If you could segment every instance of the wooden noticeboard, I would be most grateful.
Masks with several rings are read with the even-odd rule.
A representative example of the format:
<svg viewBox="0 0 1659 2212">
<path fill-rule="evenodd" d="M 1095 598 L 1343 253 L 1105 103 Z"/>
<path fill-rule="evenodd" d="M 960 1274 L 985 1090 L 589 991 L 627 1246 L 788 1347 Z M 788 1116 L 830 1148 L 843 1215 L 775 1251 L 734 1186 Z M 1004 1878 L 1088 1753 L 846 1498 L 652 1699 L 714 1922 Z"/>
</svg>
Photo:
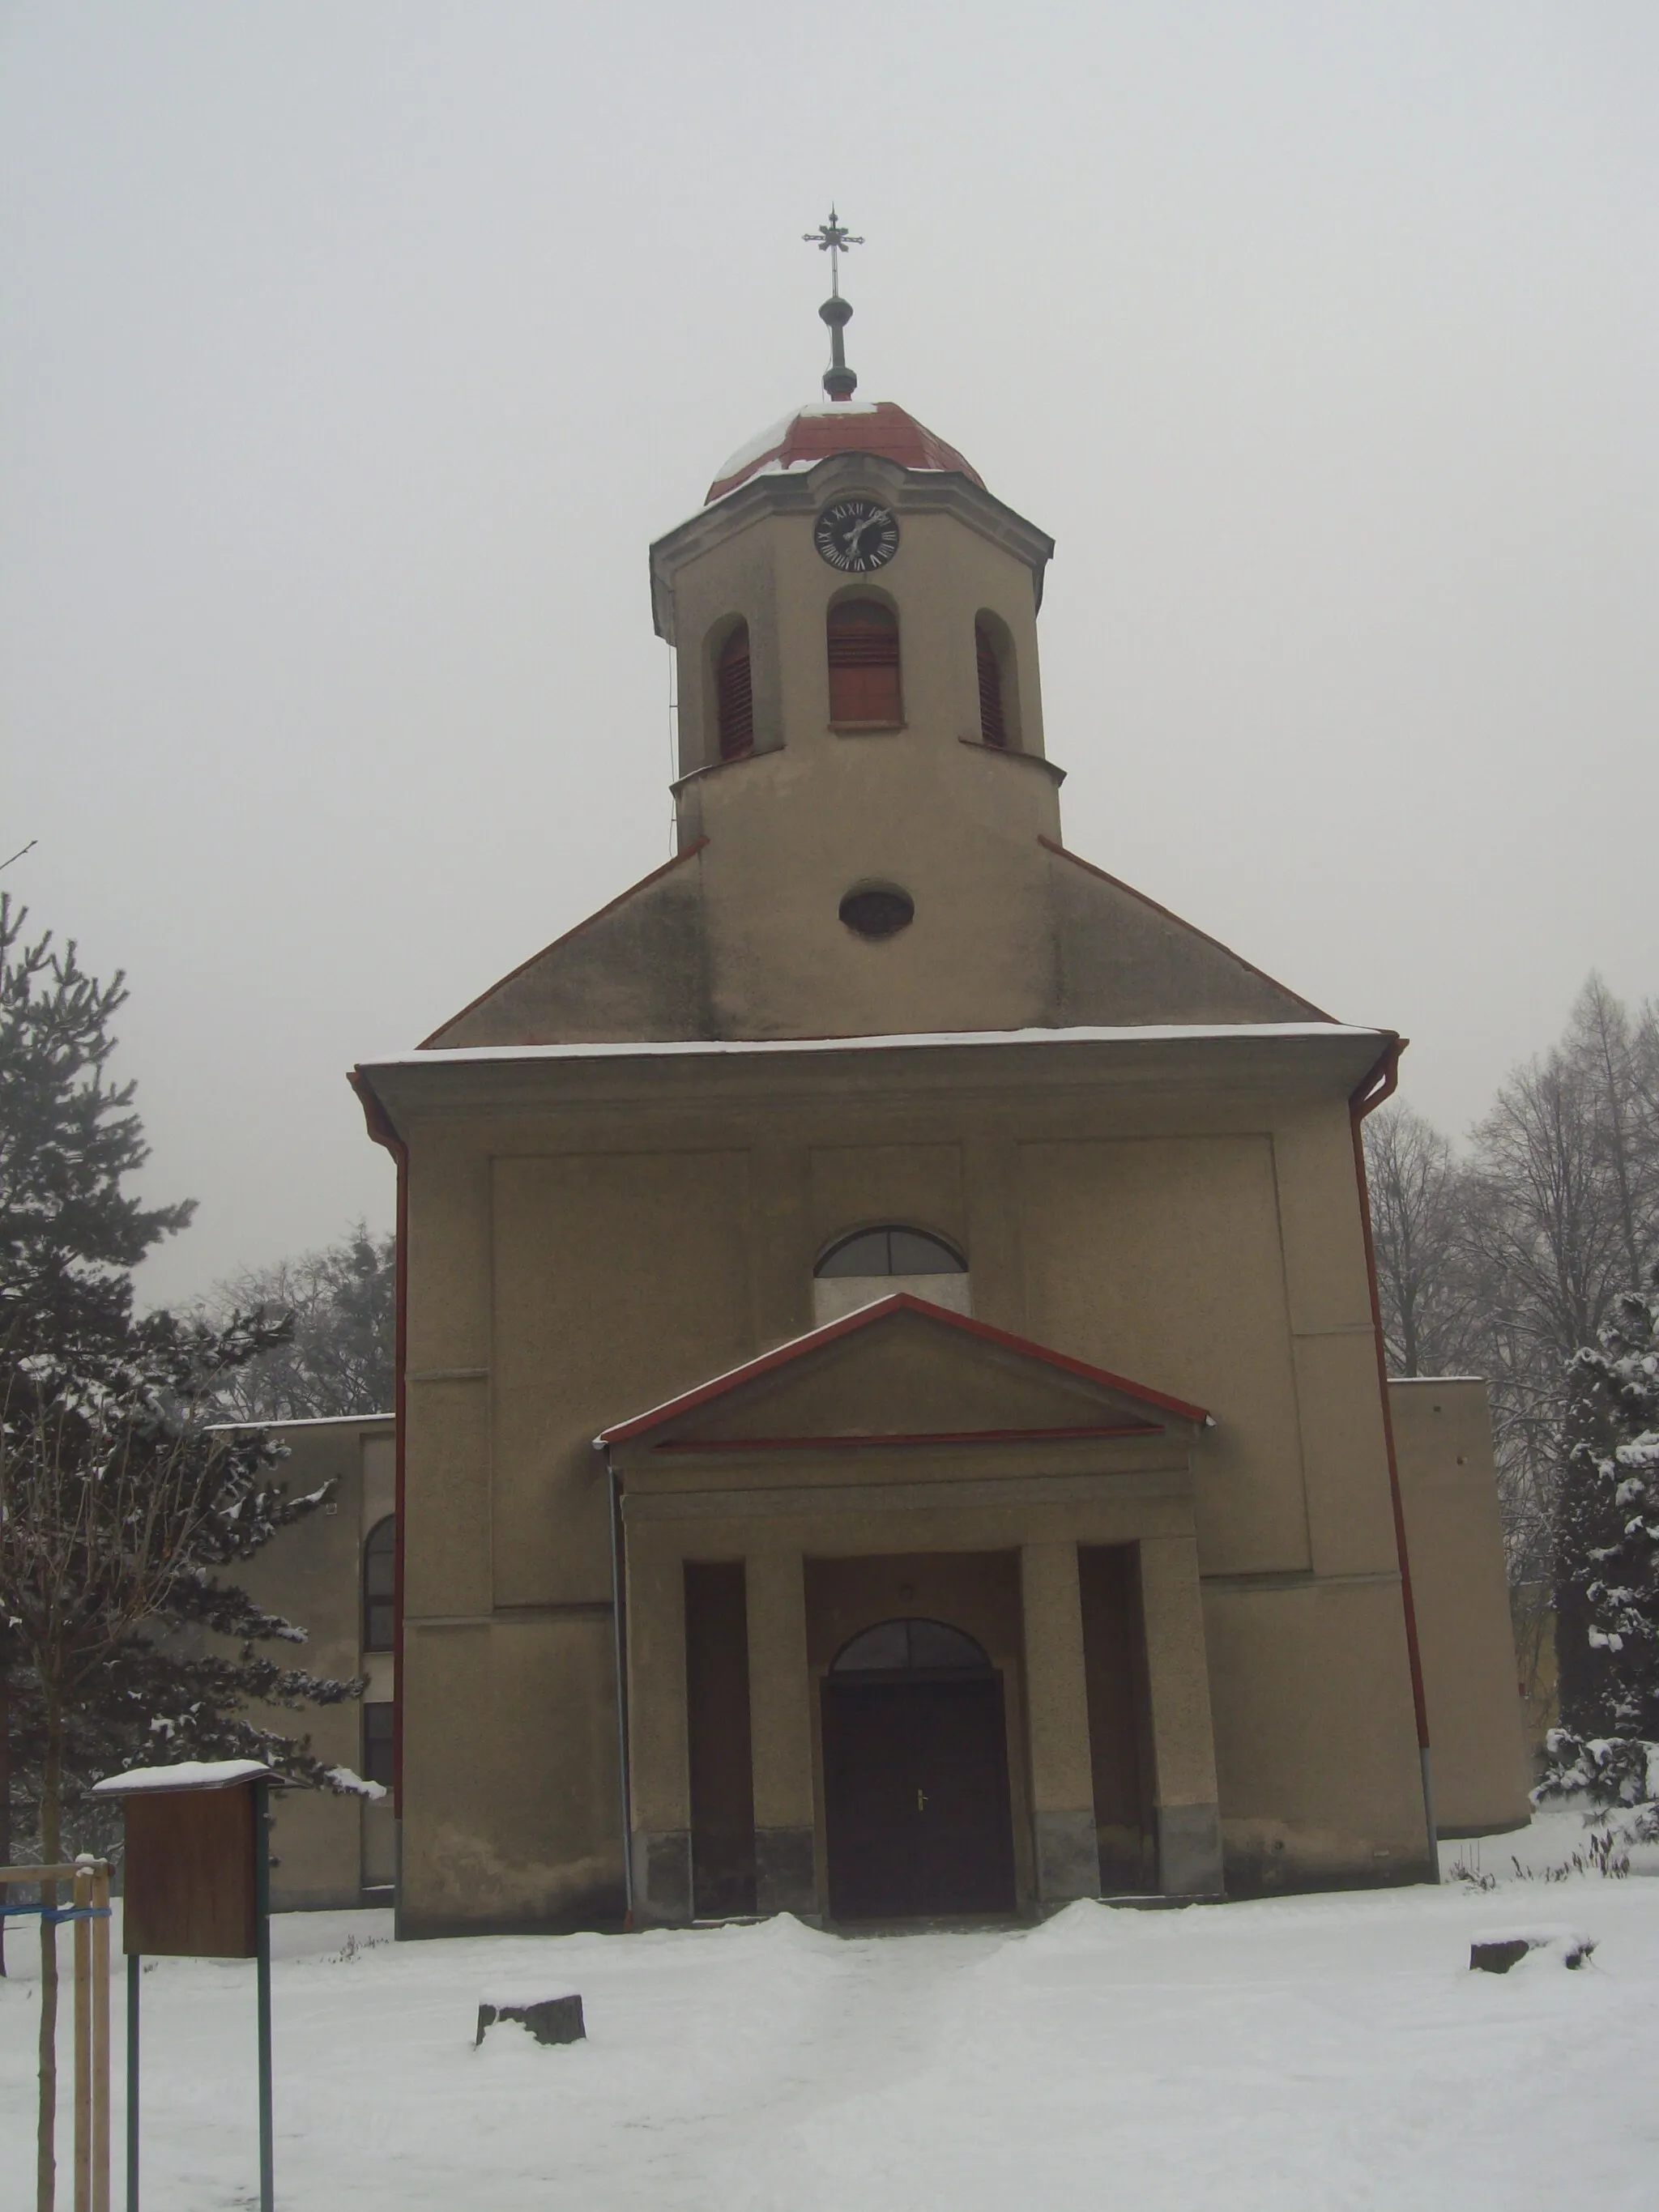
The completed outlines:
<svg viewBox="0 0 1659 2212">
<path fill-rule="evenodd" d="M 124 1798 L 125 1838 L 124 1951 L 130 1955 L 250 1959 L 258 1955 L 253 1790 L 245 1783 L 221 1788 L 137 1792 Z"/>
</svg>

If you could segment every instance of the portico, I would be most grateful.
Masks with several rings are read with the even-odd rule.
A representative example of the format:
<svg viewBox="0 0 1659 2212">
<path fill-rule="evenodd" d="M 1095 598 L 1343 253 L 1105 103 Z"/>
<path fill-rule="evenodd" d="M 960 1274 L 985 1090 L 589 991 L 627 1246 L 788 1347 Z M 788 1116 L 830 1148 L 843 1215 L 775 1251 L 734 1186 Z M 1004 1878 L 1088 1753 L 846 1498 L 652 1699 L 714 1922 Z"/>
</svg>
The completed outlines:
<svg viewBox="0 0 1659 2212">
<path fill-rule="evenodd" d="M 853 1665 L 866 1712 L 896 1702 L 903 1674 L 957 1692 L 975 1671 L 996 1691 L 998 1771 L 959 1815 L 969 1855 L 975 1823 L 1009 1821 L 1008 1910 L 1035 1911 L 1102 1892 L 1096 1771 L 1103 1760 L 1148 1771 L 1115 1778 L 1119 1800 L 1146 1790 L 1149 1886 L 1170 1896 L 1220 1893 L 1220 1843 L 1194 1521 L 1194 1461 L 1210 1422 L 1203 1410 L 902 1293 L 866 1308 L 604 1433 L 621 1523 L 634 1913 L 668 1923 L 702 1916 L 696 1808 L 719 1826 L 718 1778 L 699 1790 L 693 1770 L 709 1731 L 688 1701 L 688 1661 L 701 1630 L 686 1594 L 702 1565 L 727 1566 L 726 1605 L 743 1610 L 744 1673 L 702 1673 L 702 1693 L 750 1744 L 753 1840 L 748 1910 L 831 1913 L 837 1891 L 876 1895 L 837 1855 L 834 1773 L 826 1770 L 826 1721 L 853 1647 L 890 1623 L 936 1623 L 981 1659 L 902 1668 L 874 1647 Z M 1115 1653 L 1131 1641 L 1128 1729 L 1113 1736 L 1111 1711 L 1091 1716 L 1086 1646 Z M 1079 1559 L 1113 1553 L 1134 1618 L 1115 1621 Z M 924 1828 L 940 1791 L 890 1790 Z M 878 1808 L 861 1847 L 905 1853 L 906 1838 L 883 1832 Z M 912 1910 L 950 1911 L 949 1879 L 936 1897 L 915 1891 Z M 843 1718 L 839 1735 L 882 1723 Z M 840 1851 L 858 1849 L 843 1822 Z"/>
</svg>

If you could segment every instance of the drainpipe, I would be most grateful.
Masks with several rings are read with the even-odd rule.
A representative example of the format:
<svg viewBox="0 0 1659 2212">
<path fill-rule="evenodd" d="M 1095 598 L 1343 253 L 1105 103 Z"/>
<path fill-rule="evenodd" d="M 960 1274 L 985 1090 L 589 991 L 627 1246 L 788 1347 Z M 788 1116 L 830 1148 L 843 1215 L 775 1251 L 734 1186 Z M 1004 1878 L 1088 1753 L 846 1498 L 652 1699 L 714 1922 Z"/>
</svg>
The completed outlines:
<svg viewBox="0 0 1659 2212">
<path fill-rule="evenodd" d="M 1399 1059 L 1409 1041 L 1394 1036 L 1350 1098 L 1351 1125 L 1364 1244 L 1368 1277 L 1379 1389 L 1419 1751 L 1422 1799 L 1434 1883 L 1440 1879 L 1429 1723 L 1391 1407 L 1362 1128 L 1364 1118 L 1389 1098 L 1397 1087 Z"/>
<path fill-rule="evenodd" d="M 396 1934 L 402 1937 L 402 1881 L 404 1606 L 405 1536 L 406 1376 L 408 1334 L 409 1150 L 380 1099 L 359 1072 L 352 1071 L 347 1079 L 363 1109 L 368 1136 L 391 1153 L 396 1166 L 394 1391 L 394 1460 L 393 1811 L 394 1820 Z"/>
<path fill-rule="evenodd" d="M 622 1524 L 622 1480 L 612 1462 L 610 1445 L 604 1446 L 610 1509 L 610 1546 L 622 1848 L 625 1908 L 624 1931 L 631 1931 L 634 1925 L 634 1884 L 631 1848 L 631 1795 L 628 1714 L 624 1601 L 625 1583 Z"/>
</svg>

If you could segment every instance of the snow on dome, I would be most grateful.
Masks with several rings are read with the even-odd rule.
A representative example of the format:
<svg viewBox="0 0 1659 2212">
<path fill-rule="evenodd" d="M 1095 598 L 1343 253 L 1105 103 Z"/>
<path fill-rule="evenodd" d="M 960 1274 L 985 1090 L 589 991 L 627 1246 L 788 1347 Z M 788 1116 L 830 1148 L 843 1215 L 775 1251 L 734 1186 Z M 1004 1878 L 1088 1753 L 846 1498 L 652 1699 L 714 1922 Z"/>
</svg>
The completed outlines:
<svg viewBox="0 0 1659 2212">
<path fill-rule="evenodd" d="M 957 472 L 983 489 L 983 481 L 963 457 L 893 402 L 813 403 L 798 409 L 743 446 L 725 462 L 705 497 L 711 504 L 757 475 L 809 466 L 841 452 L 873 454 L 909 469 Z"/>
</svg>

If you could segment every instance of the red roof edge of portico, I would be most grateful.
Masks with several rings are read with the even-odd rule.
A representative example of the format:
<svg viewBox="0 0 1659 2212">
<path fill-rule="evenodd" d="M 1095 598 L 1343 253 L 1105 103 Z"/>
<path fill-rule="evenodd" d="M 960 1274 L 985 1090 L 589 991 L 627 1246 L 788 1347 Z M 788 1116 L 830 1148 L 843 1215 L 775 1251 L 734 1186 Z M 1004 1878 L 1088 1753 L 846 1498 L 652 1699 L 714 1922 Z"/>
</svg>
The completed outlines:
<svg viewBox="0 0 1659 2212">
<path fill-rule="evenodd" d="M 596 1449 L 623 1443 L 721 1398 L 749 1382 L 903 1311 L 909 1311 L 1001 1349 L 1012 1352 L 1200 1426 L 1214 1426 L 1213 1417 L 1204 1408 L 906 1292 L 896 1292 L 778 1346 L 746 1363 L 600 1433 L 593 1440 Z"/>
</svg>

